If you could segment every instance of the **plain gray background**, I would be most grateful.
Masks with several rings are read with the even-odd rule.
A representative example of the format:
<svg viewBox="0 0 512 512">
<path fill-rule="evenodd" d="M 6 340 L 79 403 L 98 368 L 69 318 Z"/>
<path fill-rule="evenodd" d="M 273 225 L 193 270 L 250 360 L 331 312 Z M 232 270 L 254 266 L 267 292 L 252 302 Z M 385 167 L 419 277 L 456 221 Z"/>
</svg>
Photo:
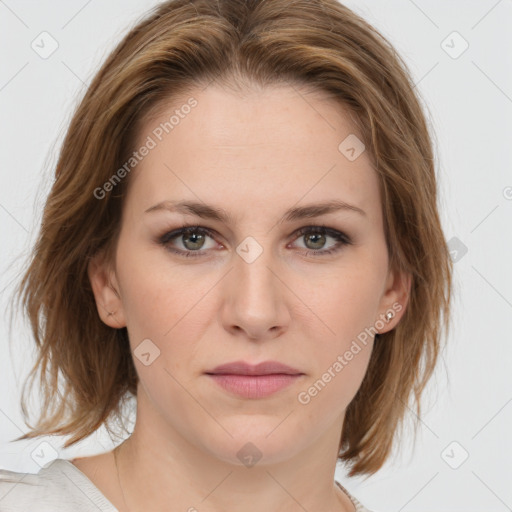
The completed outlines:
<svg viewBox="0 0 512 512">
<path fill-rule="evenodd" d="M 402 442 L 403 448 L 377 475 L 367 479 L 347 479 L 341 465 L 335 477 L 369 508 L 379 512 L 473 511 L 500 512 L 512 509 L 512 397 L 510 321 L 512 317 L 512 159 L 511 155 L 512 71 L 512 0 L 451 1 L 367 0 L 344 2 L 384 33 L 408 63 L 435 133 L 442 221 L 456 261 L 452 328 L 446 353 L 429 388 L 416 445 L 408 437 Z M 0 291 L 1 309 L 5 311 L 17 274 L 36 235 L 44 199 L 51 182 L 51 170 L 74 107 L 100 64 L 119 40 L 155 2 L 148 0 L 90 0 L 28 1 L 0 0 L 0 40 L 3 50 L 0 72 L 1 146 L 0 186 L 1 266 Z M 20 386 L 32 363 L 33 351 L 28 327 L 15 322 L 9 344 L 8 317 L 4 315 L 0 328 L 0 468 L 36 473 L 40 468 L 33 453 L 43 453 L 49 458 L 91 454 L 111 449 L 112 443 L 103 431 L 67 451 L 61 448 L 63 439 L 49 437 L 22 443 L 8 443 L 26 430 L 19 410 Z M 59 48 L 44 59 L 30 45 L 46 36 L 46 50 L 54 39 Z"/>
</svg>

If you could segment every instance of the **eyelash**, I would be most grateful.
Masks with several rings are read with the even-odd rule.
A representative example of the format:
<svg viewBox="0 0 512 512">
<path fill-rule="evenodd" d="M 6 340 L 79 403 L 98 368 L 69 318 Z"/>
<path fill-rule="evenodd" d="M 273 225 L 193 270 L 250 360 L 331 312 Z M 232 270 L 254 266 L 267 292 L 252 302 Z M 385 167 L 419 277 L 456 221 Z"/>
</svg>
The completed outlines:
<svg viewBox="0 0 512 512">
<path fill-rule="evenodd" d="M 322 225 L 316 226 L 306 226 L 295 231 L 293 235 L 298 238 L 307 234 L 314 234 L 327 235 L 337 240 L 337 244 L 327 250 L 305 250 L 305 256 L 323 256 L 332 254 L 341 250 L 344 246 L 352 244 L 351 238 L 342 232 Z M 198 233 L 215 239 L 215 233 L 211 230 L 207 228 L 195 225 L 184 225 L 180 228 L 166 233 L 159 238 L 158 242 L 171 252 L 184 257 L 202 257 L 202 253 L 208 252 L 203 250 L 191 251 L 184 251 L 171 248 L 169 242 L 183 235 L 191 233 Z"/>
</svg>

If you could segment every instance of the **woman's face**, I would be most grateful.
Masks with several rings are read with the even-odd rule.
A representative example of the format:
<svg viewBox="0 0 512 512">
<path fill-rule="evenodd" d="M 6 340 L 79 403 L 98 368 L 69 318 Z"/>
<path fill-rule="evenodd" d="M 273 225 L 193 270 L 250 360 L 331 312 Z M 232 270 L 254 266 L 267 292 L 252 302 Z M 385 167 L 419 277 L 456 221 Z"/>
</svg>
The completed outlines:
<svg viewBox="0 0 512 512">
<path fill-rule="evenodd" d="M 184 442 L 225 461 L 240 465 L 248 455 L 269 463 L 285 460 L 323 440 L 339 441 L 345 411 L 360 386 L 369 362 L 375 332 L 385 332 L 395 327 L 404 311 L 410 281 L 389 271 L 377 176 L 349 118 L 339 105 L 317 93 L 309 93 L 287 86 L 268 88 L 241 96 L 212 85 L 171 103 L 167 113 L 145 124 L 138 137 L 138 163 L 127 178 L 132 181 L 125 201 L 114 269 L 92 263 L 89 272 L 102 320 L 113 327 L 126 326 L 139 378 L 137 421 L 156 434 Z M 254 364 L 272 360 L 293 367 L 299 376 L 210 376 L 217 366 L 236 361 Z M 199 226 L 187 234 L 176 232 L 184 226 Z M 175 203 L 194 203 L 193 207 L 172 208 Z M 386 323 L 385 314 L 391 310 L 396 315 Z M 107 277 L 119 295 L 108 286 Z"/>
</svg>

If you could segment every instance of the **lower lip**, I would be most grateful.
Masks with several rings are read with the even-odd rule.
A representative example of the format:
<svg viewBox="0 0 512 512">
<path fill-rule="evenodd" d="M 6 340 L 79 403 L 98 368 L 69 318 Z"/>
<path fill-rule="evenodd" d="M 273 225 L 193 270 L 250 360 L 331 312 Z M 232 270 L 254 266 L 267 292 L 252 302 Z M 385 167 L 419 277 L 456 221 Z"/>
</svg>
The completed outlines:
<svg viewBox="0 0 512 512">
<path fill-rule="evenodd" d="M 292 375 L 286 374 L 274 374 L 255 376 L 227 374 L 208 374 L 216 383 L 226 390 L 231 392 L 244 398 L 263 398 L 271 395 L 287 387 L 296 381 L 296 380 L 303 375 L 299 374 Z"/>
</svg>

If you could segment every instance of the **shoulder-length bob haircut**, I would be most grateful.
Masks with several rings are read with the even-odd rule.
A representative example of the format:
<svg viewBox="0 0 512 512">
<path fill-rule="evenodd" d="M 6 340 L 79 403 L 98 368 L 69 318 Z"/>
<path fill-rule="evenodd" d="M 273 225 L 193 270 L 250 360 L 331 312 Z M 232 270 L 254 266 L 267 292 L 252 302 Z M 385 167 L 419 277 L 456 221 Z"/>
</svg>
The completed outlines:
<svg viewBox="0 0 512 512">
<path fill-rule="evenodd" d="M 15 295 L 28 318 L 38 350 L 38 358 L 24 384 L 21 402 L 24 419 L 31 430 L 16 440 L 48 435 L 71 435 L 64 447 L 72 445 L 104 426 L 112 433 L 110 422 L 123 420 L 123 399 L 136 396 L 138 379 L 129 346 L 126 328 L 112 329 L 99 319 L 87 271 L 89 261 L 100 249 L 111 259 L 120 227 L 122 205 L 130 175 L 113 186 L 103 186 L 131 156 L 142 125 L 179 95 L 215 80 L 229 86 L 245 87 L 278 84 L 304 86 L 326 92 L 348 110 L 361 134 L 379 181 L 390 266 L 413 276 L 408 305 L 400 323 L 391 332 L 377 334 L 367 372 L 357 393 L 347 408 L 337 456 L 350 467 L 350 476 L 375 473 L 391 454 L 396 433 L 401 430 L 411 396 L 420 417 L 420 399 L 442 350 L 442 333 L 448 330 L 453 266 L 439 219 L 432 138 L 407 66 L 385 38 L 359 16 L 335 0 L 168 0 L 157 5 L 123 38 L 98 71 L 76 109 L 59 152 L 54 181 L 44 209 L 39 236 Z M 35 426 L 29 424 L 25 395 L 29 381 L 32 387 L 38 373 L 43 405 Z"/>
</svg>

